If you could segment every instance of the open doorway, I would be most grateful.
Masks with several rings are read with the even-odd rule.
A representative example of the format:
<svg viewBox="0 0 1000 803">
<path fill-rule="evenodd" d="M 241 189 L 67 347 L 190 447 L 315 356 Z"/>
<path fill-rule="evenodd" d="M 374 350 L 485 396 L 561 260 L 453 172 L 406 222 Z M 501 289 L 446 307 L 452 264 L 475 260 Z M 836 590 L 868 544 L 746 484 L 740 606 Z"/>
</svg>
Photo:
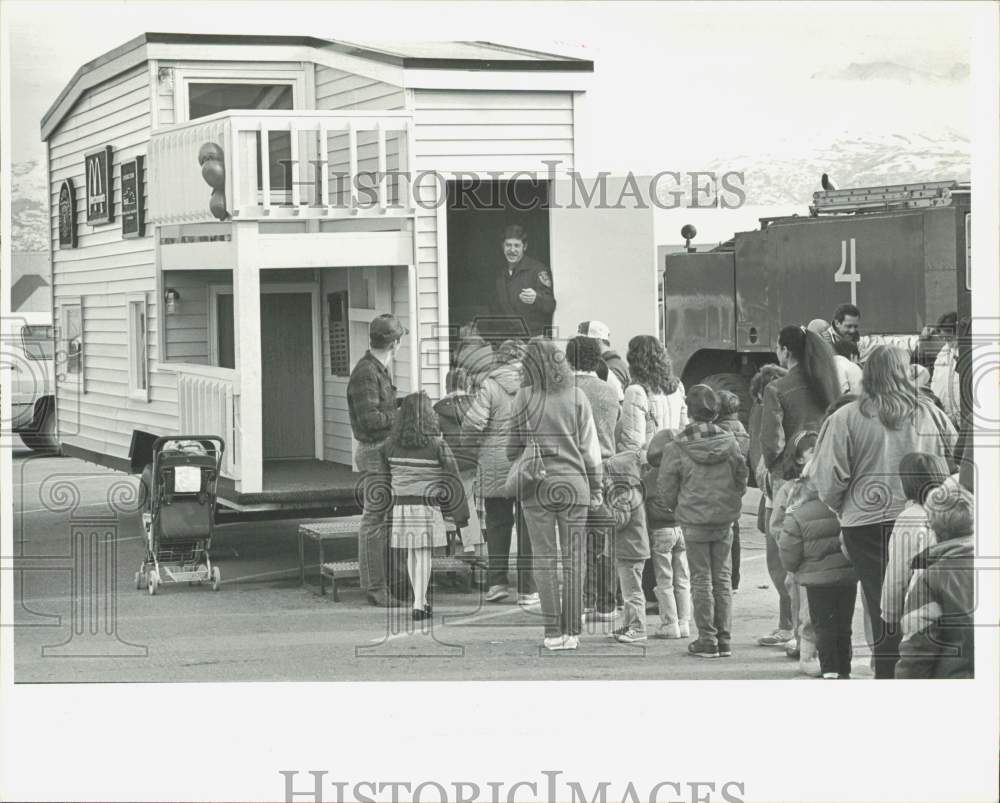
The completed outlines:
<svg viewBox="0 0 1000 803">
<path fill-rule="evenodd" d="M 447 187 L 447 218 L 449 321 L 452 327 L 459 327 L 478 319 L 487 326 L 484 320 L 496 314 L 496 276 L 505 264 L 502 244 L 504 229 L 511 224 L 523 226 L 528 238 L 526 254 L 550 268 L 549 251 L 549 186 L 547 181 L 485 181 L 471 190 L 465 182 L 449 181 Z M 559 276 L 552 276 L 553 288 L 558 299 Z"/>
</svg>

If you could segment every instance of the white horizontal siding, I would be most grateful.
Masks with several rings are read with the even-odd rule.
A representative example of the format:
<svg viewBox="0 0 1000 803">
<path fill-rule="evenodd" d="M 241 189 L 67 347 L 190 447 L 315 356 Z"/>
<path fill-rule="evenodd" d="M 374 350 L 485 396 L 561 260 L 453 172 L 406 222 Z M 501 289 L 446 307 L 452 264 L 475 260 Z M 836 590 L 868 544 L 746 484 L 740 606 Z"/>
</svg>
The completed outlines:
<svg viewBox="0 0 1000 803">
<path fill-rule="evenodd" d="M 403 88 L 372 79 L 317 64 L 315 72 L 316 100 L 316 109 L 348 109 L 397 110 L 406 107 Z"/>
<path fill-rule="evenodd" d="M 176 382 L 174 375 L 158 372 L 159 349 L 153 236 L 124 240 L 121 231 L 120 164 L 146 152 L 150 133 L 151 93 L 145 64 L 86 92 L 49 138 L 50 213 L 53 265 L 53 291 L 57 310 L 67 302 L 83 301 L 83 390 L 73 376 L 58 384 L 60 436 L 65 443 L 123 459 L 127 457 L 133 430 L 138 429 L 167 434 L 177 431 Z M 149 375 L 149 403 L 128 399 L 127 293 L 144 292 L 147 300 L 147 336 Z M 84 153 L 112 145 L 114 220 L 109 225 L 86 224 Z M 78 248 L 61 250 L 58 243 L 58 196 L 63 180 L 71 178 L 77 192 Z"/>
</svg>

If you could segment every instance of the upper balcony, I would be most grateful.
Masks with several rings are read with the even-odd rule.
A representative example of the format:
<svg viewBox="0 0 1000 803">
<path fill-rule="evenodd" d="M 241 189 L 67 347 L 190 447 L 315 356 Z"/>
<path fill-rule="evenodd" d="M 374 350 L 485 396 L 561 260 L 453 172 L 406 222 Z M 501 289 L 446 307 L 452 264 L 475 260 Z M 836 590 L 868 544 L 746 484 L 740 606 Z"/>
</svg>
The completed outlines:
<svg viewBox="0 0 1000 803">
<path fill-rule="evenodd" d="M 255 111 L 231 110 L 153 131 L 149 147 L 149 220 L 156 224 L 211 222 L 218 219 L 237 220 L 407 216 L 413 213 L 412 187 L 413 121 L 410 112 L 306 111 Z M 214 143 L 221 151 L 223 171 L 199 164 L 199 152 L 206 143 Z M 224 189 L 225 218 L 219 203 L 214 216 L 209 204 L 213 193 L 210 178 Z"/>
</svg>

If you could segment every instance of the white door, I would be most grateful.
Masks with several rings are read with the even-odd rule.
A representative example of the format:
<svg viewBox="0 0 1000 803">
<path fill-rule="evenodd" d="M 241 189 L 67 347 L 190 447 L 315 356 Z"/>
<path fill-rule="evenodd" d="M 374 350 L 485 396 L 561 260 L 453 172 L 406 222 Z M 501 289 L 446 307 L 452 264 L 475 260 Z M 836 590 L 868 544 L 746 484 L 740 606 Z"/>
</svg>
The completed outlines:
<svg viewBox="0 0 1000 803">
<path fill-rule="evenodd" d="M 550 255 L 556 302 L 553 322 L 559 339 L 572 337 L 581 321 L 597 319 L 607 324 L 611 332 L 613 346 L 624 357 L 629 338 L 639 334 L 658 335 L 657 300 L 657 250 L 654 231 L 654 208 L 648 199 L 649 179 L 638 178 L 635 183 L 641 194 L 639 200 L 627 192 L 624 178 L 605 178 L 606 204 L 601 204 L 601 192 L 596 192 L 588 204 L 575 180 L 559 180 L 552 183 L 549 217 Z M 591 193 L 595 180 L 583 178 L 582 182 L 587 194 Z"/>
</svg>

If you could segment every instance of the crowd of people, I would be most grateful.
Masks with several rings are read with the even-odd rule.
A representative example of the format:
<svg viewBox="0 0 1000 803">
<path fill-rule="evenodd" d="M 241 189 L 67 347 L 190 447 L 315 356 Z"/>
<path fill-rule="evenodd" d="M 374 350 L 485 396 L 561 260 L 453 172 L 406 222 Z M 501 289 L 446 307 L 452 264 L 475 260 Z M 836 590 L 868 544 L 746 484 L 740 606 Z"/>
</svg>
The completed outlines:
<svg viewBox="0 0 1000 803">
<path fill-rule="evenodd" d="M 957 475 L 958 393 L 953 316 L 940 320 L 945 342 L 931 372 L 903 348 L 881 344 L 860 352 L 860 310 L 843 304 L 832 320 L 783 327 L 778 336 L 777 364 L 764 364 L 749 382 L 751 409 L 742 412 L 739 394 L 699 384 L 685 389 L 659 339 L 643 334 L 630 339 L 624 360 L 612 349 L 607 325 L 585 320 L 565 344 L 544 336 L 490 343 L 466 327 L 447 379 L 447 394 L 435 403 L 422 390 L 397 401 L 388 366 L 405 330 L 391 314 L 372 322 L 369 351 L 352 373 L 347 394 L 364 490 L 359 556 L 362 588 L 373 606 L 397 606 L 385 577 L 387 546 L 405 549 L 415 620 L 432 616 L 428 594 L 432 553 L 458 536 L 465 554 L 486 559 L 486 603 L 499 604 L 515 593 L 517 604 L 541 616 L 545 650 L 576 650 L 586 621 L 614 622 L 610 636 L 622 643 L 691 638 L 687 652 L 705 660 L 732 656 L 733 598 L 740 576 L 740 518 L 748 484 L 761 489 L 757 525 L 765 537 L 767 568 L 776 592 L 777 627 L 756 640 L 762 648 L 782 648 L 810 676 L 841 680 L 851 676 L 853 622 L 859 587 L 875 677 L 963 677 L 973 672 L 973 497 Z M 659 622 L 648 623 L 644 578 L 651 568 Z M 516 532 L 516 590 L 509 587 L 512 538 Z"/>
</svg>

